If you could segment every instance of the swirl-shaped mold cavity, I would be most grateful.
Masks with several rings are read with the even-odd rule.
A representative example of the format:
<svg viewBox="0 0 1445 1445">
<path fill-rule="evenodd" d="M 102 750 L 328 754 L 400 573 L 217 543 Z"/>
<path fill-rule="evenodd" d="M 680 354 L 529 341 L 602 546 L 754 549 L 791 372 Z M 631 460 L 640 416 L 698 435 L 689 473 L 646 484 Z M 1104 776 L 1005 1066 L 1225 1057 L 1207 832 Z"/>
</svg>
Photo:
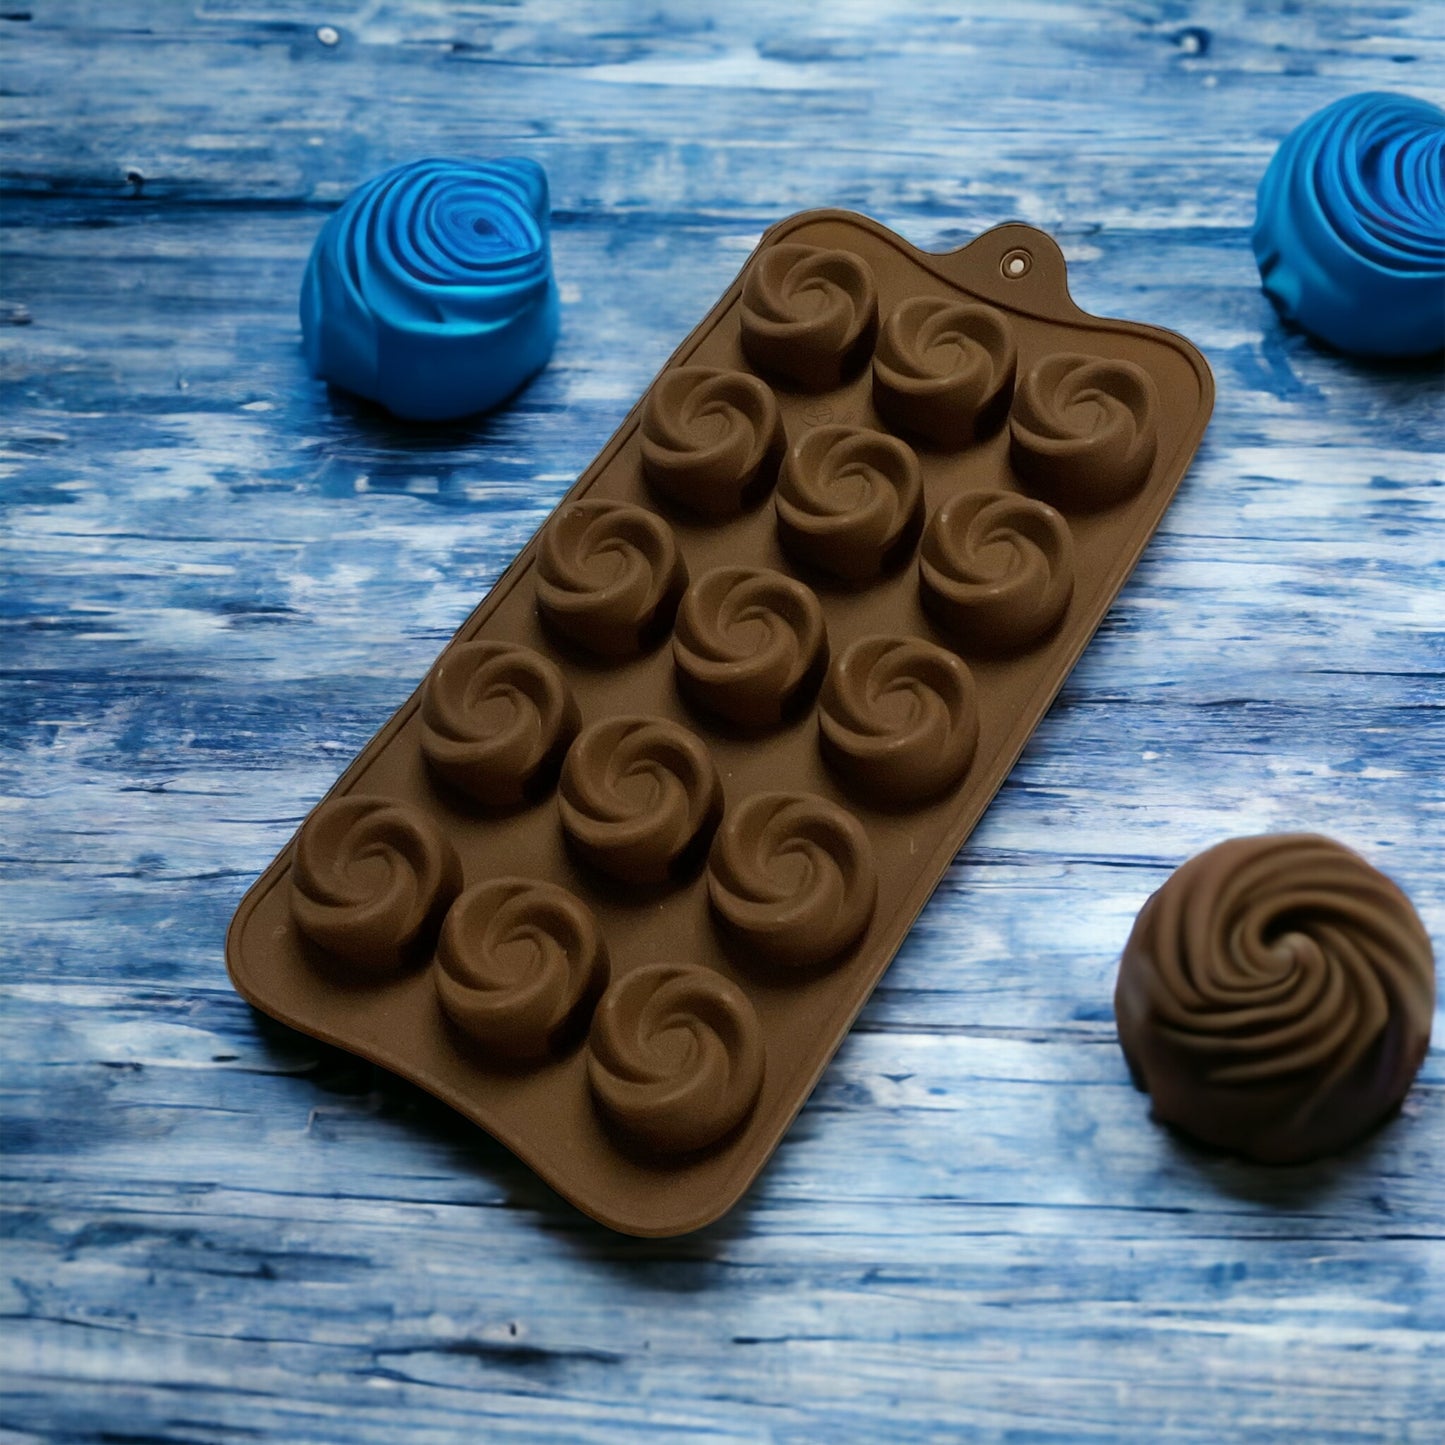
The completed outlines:
<svg viewBox="0 0 1445 1445">
<path fill-rule="evenodd" d="M 850 812 L 819 796 L 792 792 L 770 792 L 754 795 L 732 809 L 718 831 L 709 856 L 708 885 L 711 904 L 721 920 L 755 955 L 772 964 L 804 968 L 836 958 L 863 934 L 875 908 L 878 878 L 871 845 L 862 824 Z"/>
<path fill-rule="evenodd" d="M 577 1040 L 610 976 L 606 946 L 592 912 L 573 893 L 546 881 L 510 877 L 475 884 L 458 897 L 446 915 L 438 945 L 434 979 L 440 1003 L 450 1020 L 489 1055 L 512 1061 L 537 1061 L 559 1053 Z"/>
<path fill-rule="evenodd" d="M 571 846 L 586 862 L 624 883 L 657 884 L 685 876 L 701 859 L 723 810 L 722 787 L 709 751 L 700 738 L 676 723 L 656 717 L 625 716 L 604 719 L 588 726 L 579 735 L 565 759 L 558 788 L 561 823 Z"/>
<path fill-rule="evenodd" d="M 442 655 L 425 682 L 420 709 L 421 747 L 432 772 L 482 805 L 505 808 L 539 796 L 553 785 L 565 751 L 581 726 L 577 705 L 558 667 L 532 649 L 504 642 L 479 640 L 455 645 Z"/>
<path fill-rule="evenodd" d="M 925 607 L 962 647 L 973 652 L 1006 655 L 1024 650 L 1048 634 L 1061 620 L 1072 596 L 1074 581 L 1073 541 L 1066 522 L 1054 509 L 1039 501 L 1002 491 L 956 493 L 938 509 L 926 530 L 920 552 L 921 595 Z"/>
<path fill-rule="evenodd" d="M 759 1021 L 745 994 L 720 974 L 699 966 L 658 963 L 640 967 L 613 983 L 596 1009 L 589 1038 L 588 1075 L 593 1098 L 604 1117 L 624 1136 L 658 1153 L 672 1155 L 708 1148 L 736 1129 L 755 1108 L 765 1074 L 765 1049 Z"/>
<path fill-rule="evenodd" d="M 1307 119 L 1280 145 L 1259 186 L 1253 244 L 1265 292 L 1283 316 L 1325 342 L 1356 355 L 1384 357 L 1423 356 L 1441 351 L 1445 330 L 1445 112 L 1423 99 L 1388 93 L 1365 93 L 1340 99 Z"/>
<path fill-rule="evenodd" d="M 1310 834 L 1231 839 L 1186 862 L 1146 904 L 1136 921 L 1121 962 L 1115 998 L 1120 1040 L 1137 1078 L 1152 1096 L 1155 1115 L 1208 1143 L 1269 1163 L 1299 1162 L 1342 1148 L 1379 1122 L 1401 1102 L 1426 1052 L 1434 1007 L 1434 964 L 1428 935 L 1405 894 L 1363 859 L 1330 839 Z"/>
<path fill-rule="evenodd" d="M 672 644 L 680 688 L 692 703 L 704 710 L 744 726 L 774 726 L 812 700 L 827 664 L 827 638 L 822 608 L 816 596 L 804 584 L 773 570 L 723 565 L 704 574 L 692 584 L 679 607 Z"/>
<path fill-rule="evenodd" d="M 1066 510 L 1087 511 L 1111 507 L 1138 491 L 1148 478 L 1157 450 L 1158 395 L 1152 377 L 1133 362 L 1057 352 L 1042 359 L 1019 381 L 1010 418 L 1012 464 L 1029 488 Z"/>
<path fill-rule="evenodd" d="M 481 162 L 429 159 L 398 166 L 365 183 L 327 220 L 317 239 L 303 278 L 300 307 L 304 351 L 313 374 L 379 403 L 401 417 L 430 420 L 455 418 L 495 406 L 547 363 L 557 338 L 559 309 L 549 250 L 547 180 L 540 166 L 524 158 Z"/>
<path fill-rule="evenodd" d="M 741 296 L 741 344 L 750 363 L 761 371 L 779 377 L 806 391 L 825 391 L 836 387 L 865 364 L 877 333 L 877 297 L 875 281 L 867 263 L 853 252 L 785 242 L 768 248 L 750 265 Z"/>
<path fill-rule="evenodd" d="M 652 490 L 692 511 L 711 518 L 729 517 L 761 500 L 773 487 L 787 442 L 777 402 L 767 383 L 748 373 L 685 365 L 665 371 L 649 391 L 640 424 L 643 471 Z"/>
<path fill-rule="evenodd" d="M 536 599 L 541 618 L 554 632 L 596 656 L 612 659 L 629 658 L 655 645 L 667 634 L 687 583 L 687 570 L 670 527 L 662 518 L 640 506 L 587 497 L 561 506 L 539 536 L 536 565 Z"/>
<path fill-rule="evenodd" d="M 917 295 L 900 303 L 889 315 L 880 332 L 873 357 L 873 394 L 878 412 L 892 427 L 915 435 L 942 449 L 957 449 L 996 432 L 1007 413 L 1015 379 L 1017 354 L 1012 325 L 1004 314 L 988 305 Z"/>
<path fill-rule="evenodd" d="M 820 742 L 825 758 L 854 790 L 877 802 L 911 804 L 930 798 L 957 782 L 967 771 L 978 743 L 979 721 L 975 684 L 967 666 L 956 654 L 917 638 L 869 635 L 852 643 L 834 662 L 823 688 L 819 712 Z"/>
<path fill-rule="evenodd" d="M 792 557 L 843 582 L 861 586 L 906 561 L 912 554 L 922 530 L 924 503 L 921 469 L 916 455 L 904 441 L 881 432 L 844 425 L 815 427 L 792 450 L 784 463 L 775 499 L 780 541 Z"/>
<path fill-rule="evenodd" d="M 368 972 L 383 973 L 407 963 L 431 939 L 443 913 L 462 886 L 462 869 L 454 848 L 428 814 L 416 806 L 377 796 L 355 794 L 326 800 L 312 812 L 294 840 L 290 878 L 290 907 L 293 920 L 304 935 L 325 951 Z"/>
</svg>

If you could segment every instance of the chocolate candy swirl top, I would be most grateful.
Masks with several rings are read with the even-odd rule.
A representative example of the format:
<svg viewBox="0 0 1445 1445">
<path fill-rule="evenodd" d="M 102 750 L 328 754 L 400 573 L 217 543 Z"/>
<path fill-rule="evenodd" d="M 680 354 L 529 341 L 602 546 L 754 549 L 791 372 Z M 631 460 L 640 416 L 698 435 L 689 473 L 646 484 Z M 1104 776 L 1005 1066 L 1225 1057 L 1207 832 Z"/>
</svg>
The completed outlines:
<svg viewBox="0 0 1445 1445">
<path fill-rule="evenodd" d="M 831 961 L 854 943 L 867 927 L 876 903 L 877 877 L 871 843 L 861 823 L 850 812 L 819 796 L 793 792 L 768 792 L 752 796 L 731 810 L 714 840 L 708 867 L 708 888 L 713 909 L 752 952 L 767 962 L 799 967 Z"/>
<path fill-rule="evenodd" d="M 1157 449 L 1158 395 L 1152 378 L 1136 363 L 1058 352 L 1043 358 L 1019 383 L 1010 417 L 1012 462 L 1020 477 L 1033 489 L 1065 510 L 1085 511 L 1110 507 L 1137 492 L 1149 475 Z"/>
<path fill-rule="evenodd" d="M 581 725 L 577 705 L 558 667 L 530 648 L 498 641 L 477 640 L 456 645 L 443 653 L 425 683 L 420 710 L 422 750 L 433 772 L 485 806 L 511 806 L 551 786 L 565 751 Z"/>
<path fill-rule="evenodd" d="M 780 541 L 792 557 L 852 585 L 866 583 L 910 558 L 922 527 L 924 506 L 922 476 L 916 455 L 905 442 L 881 432 L 842 424 L 813 428 L 786 458 L 775 499 Z"/>
<path fill-rule="evenodd" d="M 1003 491 L 958 492 L 941 505 L 927 528 L 920 553 L 920 578 L 923 603 L 960 645 L 975 652 L 1007 655 L 1026 649 L 1050 632 L 1064 615 L 1074 588 L 1073 540 L 1063 517 L 1044 503 Z"/>
<path fill-rule="evenodd" d="M 666 635 L 687 582 L 686 567 L 669 526 L 662 518 L 640 506 L 589 497 L 562 505 L 539 536 L 536 559 L 536 592 L 538 609 L 544 621 L 555 632 L 589 652 L 605 658 L 627 658 L 647 649 Z"/>
<path fill-rule="evenodd" d="M 738 566 L 714 567 L 693 583 L 679 608 L 673 642 L 680 687 L 689 698 L 703 709 L 745 726 L 776 725 L 813 696 L 827 663 L 827 640 L 823 612 L 817 597 L 803 584 L 776 571 Z"/>
<path fill-rule="evenodd" d="M 760 371 L 774 375 L 808 392 L 833 389 L 867 362 L 876 335 L 878 312 L 876 286 L 869 265 L 853 252 L 785 242 L 766 249 L 749 267 L 741 297 L 741 341 L 748 360 Z"/>
<path fill-rule="evenodd" d="M 574 1042 L 609 977 L 608 952 L 592 912 L 569 891 L 548 882 L 512 877 L 481 882 L 467 889 L 450 908 L 439 938 L 435 982 L 440 1003 L 454 1024 L 491 1055 L 518 1061 L 540 1060 Z"/>
<path fill-rule="evenodd" d="M 639 967 L 613 984 L 598 1006 L 589 1039 L 588 1078 L 597 1107 L 623 1135 L 660 1154 L 676 1154 L 707 1148 L 732 1131 L 754 1110 L 765 1073 L 765 1048 L 757 1017 L 746 996 L 722 975 L 699 966 L 659 963 Z"/>
<path fill-rule="evenodd" d="M 1007 412 L 1015 379 L 1017 352 L 1012 326 L 1004 314 L 986 305 L 918 295 L 903 302 L 891 312 L 879 335 L 873 361 L 874 397 L 879 413 L 889 424 L 942 448 L 957 449 L 996 431 Z"/>
<path fill-rule="evenodd" d="M 640 422 L 643 472 L 654 491 L 692 511 L 714 518 L 728 517 L 761 500 L 773 486 L 787 441 L 776 400 L 767 384 L 749 373 L 686 365 L 665 372 L 651 389 Z"/>
<path fill-rule="evenodd" d="M 1138 1080 L 1152 1093 L 1155 1115 L 1207 1142 L 1268 1163 L 1300 1162 L 1343 1147 L 1384 1118 L 1401 1101 L 1426 1052 L 1434 1004 L 1434 964 L 1428 935 L 1405 894 L 1366 861 L 1336 842 L 1312 834 L 1240 838 L 1219 845 L 1185 863 L 1143 907 L 1124 951 L 1114 1000 L 1121 1042 Z"/>
<path fill-rule="evenodd" d="M 977 695 L 971 672 L 957 655 L 918 638 L 869 635 L 854 642 L 834 662 L 823 689 L 819 713 L 820 740 L 825 757 L 853 788 L 871 800 L 908 805 L 929 797 L 954 784 L 965 773 L 973 757 L 979 734 Z"/>
<path fill-rule="evenodd" d="M 459 858 L 437 822 L 422 808 L 377 796 L 354 794 L 326 800 L 311 814 L 294 841 L 290 885 L 290 911 L 299 930 L 328 953 L 371 972 L 389 971 L 410 960 L 417 948 L 427 942 L 463 881 Z"/>
<path fill-rule="evenodd" d="M 575 741 L 563 765 L 558 797 L 562 826 L 575 851 L 589 863 L 624 883 L 657 884 L 682 876 L 700 861 L 723 810 L 721 783 L 707 746 L 694 733 L 666 719 L 640 716 L 605 718 L 586 727 Z"/>
</svg>

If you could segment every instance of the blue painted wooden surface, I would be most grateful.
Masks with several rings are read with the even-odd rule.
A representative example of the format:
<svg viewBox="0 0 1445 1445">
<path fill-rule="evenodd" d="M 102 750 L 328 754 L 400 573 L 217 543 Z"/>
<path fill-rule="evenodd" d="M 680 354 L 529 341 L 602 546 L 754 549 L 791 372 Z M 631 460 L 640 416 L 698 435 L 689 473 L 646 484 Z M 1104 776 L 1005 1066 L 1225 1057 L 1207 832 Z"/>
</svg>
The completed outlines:
<svg viewBox="0 0 1445 1445">
<path fill-rule="evenodd" d="M 1195 1152 L 1151 1125 L 1115 1045 L 1109 1001 L 1115 958 L 1135 908 L 1181 858 L 1224 835 L 1283 827 L 1325 830 L 1360 847 L 1411 891 L 1437 940 L 1445 939 L 1445 494 L 1439 373 L 1355 366 L 1281 332 L 1259 292 L 1247 242 L 1254 183 L 1285 130 L 1334 96 L 1367 88 L 1445 91 L 1445 6 L 1415 3 L 863 3 L 395 3 L 391 0 L 14 0 L 3 7 L 3 690 L 0 694 L 0 918 L 4 948 L 4 1441 L 760 1441 L 1439 1441 L 1445 1408 L 1445 1054 L 1437 1043 L 1400 1120 L 1344 1159 L 1272 1173 Z M 775 218 L 815 204 L 856 206 L 933 248 L 1017 217 L 1060 237 L 1083 306 L 1182 329 L 1215 367 L 1220 400 L 1200 458 L 1131 584 L 758 1186 L 731 1216 L 694 1238 L 622 1240 L 581 1219 L 496 1146 L 412 1088 L 254 1016 L 227 986 L 221 937 L 242 890 L 392 708 Z M 302 372 L 294 304 L 303 259 L 326 210 L 375 169 L 428 152 L 531 154 L 551 172 L 565 331 L 554 365 L 511 410 L 475 427 L 405 430 L 329 395 Z"/>
</svg>

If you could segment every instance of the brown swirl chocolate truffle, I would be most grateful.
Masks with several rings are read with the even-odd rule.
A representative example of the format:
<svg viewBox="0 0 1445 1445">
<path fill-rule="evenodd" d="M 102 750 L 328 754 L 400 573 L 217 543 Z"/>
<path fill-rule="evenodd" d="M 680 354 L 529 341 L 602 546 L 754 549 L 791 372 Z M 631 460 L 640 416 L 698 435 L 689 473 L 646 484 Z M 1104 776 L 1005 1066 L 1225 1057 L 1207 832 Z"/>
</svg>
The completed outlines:
<svg viewBox="0 0 1445 1445">
<path fill-rule="evenodd" d="M 869 264 L 850 251 L 785 242 L 762 252 L 747 270 L 741 297 L 741 341 L 748 360 L 758 370 L 806 391 L 831 390 L 863 366 L 871 353 L 877 330 L 878 307 L 876 286 Z"/>
<path fill-rule="evenodd" d="M 711 570 L 694 581 L 678 610 L 673 641 L 679 688 L 691 703 L 707 712 L 747 727 L 775 726 L 812 700 L 827 666 L 828 649 L 823 609 L 814 593 L 802 583 L 774 570 L 726 565 Z"/>
<path fill-rule="evenodd" d="M 658 963 L 639 967 L 613 984 L 596 1010 L 589 1041 L 588 1076 L 593 1098 L 602 1114 L 624 1137 L 661 1154 L 685 1153 L 709 1147 L 738 1126 L 755 1108 L 765 1073 L 765 1046 L 757 1015 L 745 994 L 720 974 L 701 966 Z"/>
<path fill-rule="evenodd" d="M 885 433 L 846 425 L 828 425 L 811 429 L 787 457 L 780 474 L 775 502 L 780 542 L 791 557 L 838 580 L 855 585 L 864 585 L 911 558 L 923 525 L 924 497 L 919 459 L 907 443 Z"/>
<path fill-rule="evenodd" d="M 1362 858 L 1329 838 L 1300 834 L 1241 838 L 1222 843 L 1187 862 L 1145 903 L 1124 950 L 1114 1000 L 1120 1040 L 1137 1082 L 1152 1095 L 1154 1116 L 1205 1142 L 1266 1163 L 1299 1163 L 1341 1149 L 1374 1127 L 1400 1104 L 1427 1051 L 1434 1004 L 1434 957 L 1423 925 L 1404 892 Z"/>
</svg>

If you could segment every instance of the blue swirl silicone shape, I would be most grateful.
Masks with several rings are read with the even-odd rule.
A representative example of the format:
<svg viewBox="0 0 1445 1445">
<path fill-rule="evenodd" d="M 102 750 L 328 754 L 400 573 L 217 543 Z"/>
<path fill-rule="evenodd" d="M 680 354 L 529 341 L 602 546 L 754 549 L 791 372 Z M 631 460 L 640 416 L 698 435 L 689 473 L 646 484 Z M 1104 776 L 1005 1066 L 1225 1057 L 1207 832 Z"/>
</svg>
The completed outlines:
<svg viewBox="0 0 1445 1445">
<path fill-rule="evenodd" d="M 1339 100 L 1310 117 L 1284 140 L 1260 183 L 1252 242 L 1266 293 L 1284 318 L 1342 351 L 1362 356 L 1403 357 L 1427 355 L 1445 347 L 1445 112 L 1423 100 L 1386 93 L 1364 93 Z"/>
<path fill-rule="evenodd" d="M 548 242 L 548 186 L 542 167 L 524 158 L 480 162 L 428 159 L 396 167 L 361 185 L 325 224 L 314 245 L 303 279 L 300 306 L 304 353 L 314 375 L 377 402 L 399 417 L 418 420 L 450 420 L 494 407 L 546 364 L 555 344 L 560 313 Z"/>
</svg>

